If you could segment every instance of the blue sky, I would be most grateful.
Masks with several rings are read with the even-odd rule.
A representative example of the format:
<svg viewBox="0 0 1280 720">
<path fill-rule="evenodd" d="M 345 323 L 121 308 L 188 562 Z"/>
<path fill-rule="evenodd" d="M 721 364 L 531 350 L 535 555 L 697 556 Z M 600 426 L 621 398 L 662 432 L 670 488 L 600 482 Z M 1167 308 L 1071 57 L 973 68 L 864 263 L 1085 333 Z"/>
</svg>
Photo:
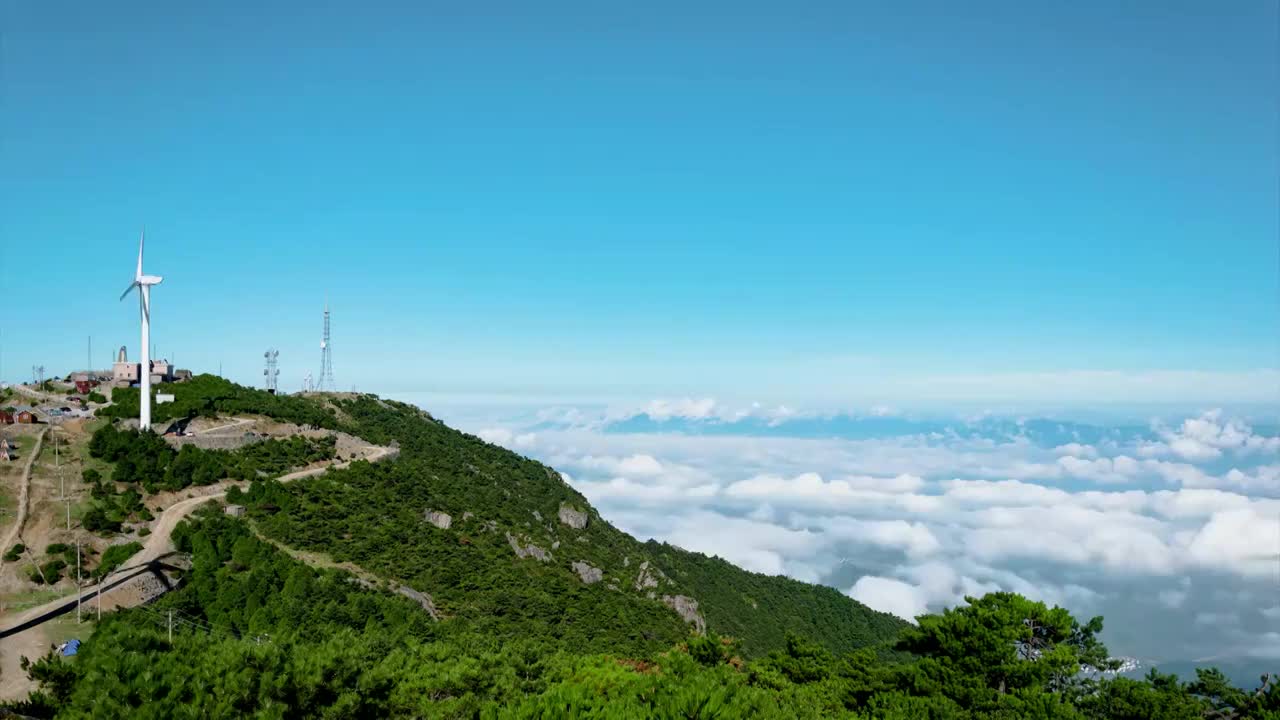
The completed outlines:
<svg viewBox="0 0 1280 720">
<path fill-rule="evenodd" d="M 958 402 L 1037 389 L 1044 402 L 1160 401 L 1167 393 L 1195 403 L 1279 400 L 1278 277 L 1277 3 L 1227 3 L 1078 3 L 1055 9 L 1024 3 L 701 3 L 494 3 L 459 9 L 455 4 L 223 4 L 199 8 L 160 3 L 5 3 L 0 151 L 4 379 L 21 379 L 37 361 L 59 373 L 83 365 L 88 335 L 101 365 L 120 343 L 137 352 L 136 308 L 115 301 L 129 278 L 139 226 L 149 229 L 148 271 L 167 277 L 155 292 L 154 341 L 181 364 L 256 383 L 265 347 L 281 348 L 282 386 L 294 389 L 319 362 L 320 311 L 327 291 L 333 305 L 337 382 L 383 392 L 509 393 L 582 398 L 695 394 L 840 402 Z"/>
</svg>

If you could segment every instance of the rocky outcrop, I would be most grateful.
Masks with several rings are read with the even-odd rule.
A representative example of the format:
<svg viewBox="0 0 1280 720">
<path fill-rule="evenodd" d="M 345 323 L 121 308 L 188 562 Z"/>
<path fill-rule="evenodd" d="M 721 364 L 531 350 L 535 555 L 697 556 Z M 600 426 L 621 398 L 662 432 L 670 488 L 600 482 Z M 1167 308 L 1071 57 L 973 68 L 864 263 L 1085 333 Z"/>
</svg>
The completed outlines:
<svg viewBox="0 0 1280 720">
<path fill-rule="evenodd" d="M 651 568 L 649 561 L 646 560 L 641 563 L 634 587 L 638 592 L 650 588 L 656 588 L 661 580 L 665 580 L 666 578 L 662 571 L 655 568 Z"/>
<path fill-rule="evenodd" d="M 522 558 L 532 557 L 542 562 L 548 562 L 552 560 L 552 556 L 545 550 L 533 544 L 522 545 L 519 539 L 510 533 L 506 533 L 506 537 L 517 557 Z"/>
<path fill-rule="evenodd" d="M 695 599 L 681 595 L 663 595 L 662 602 L 670 607 L 683 619 L 694 626 L 695 631 L 699 634 L 705 634 L 706 624 L 704 619 L 698 611 L 698 604 Z"/>
<path fill-rule="evenodd" d="M 591 584 L 599 582 L 603 579 L 603 571 L 584 562 L 577 561 L 572 563 L 572 567 L 578 574 L 584 584 Z"/>
<path fill-rule="evenodd" d="M 385 588 L 416 602 L 435 620 L 440 620 L 441 616 L 430 595 L 391 581 Z M 367 589 L 380 590 L 385 589 L 374 581 L 359 577 L 350 577 L 349 581 Z"/>
<path fill-rule="evenodd" d="M 397 593 L 418 603 L 433 619 L 440 620 L 440 615 L 430 596 L 407 586 L 397 584 L 393 584 L 392 589 Z"/>
<path fill-rule="evenodd" d="M 569 527 L 580 530 L 585 528 L 588 523 L 588 516 L 585 512 L 579 511 L 571 506 L 562 503 L 559 509 L 558 515 L 561 522 Z"/>
<path fill-rule="evenodd" d="M 425 511 L 424 520 L 441 529 L 449 529 L 451 525 L 452 519 L 449 514 L 442 512 L 429 509 Z"/>
</svg>

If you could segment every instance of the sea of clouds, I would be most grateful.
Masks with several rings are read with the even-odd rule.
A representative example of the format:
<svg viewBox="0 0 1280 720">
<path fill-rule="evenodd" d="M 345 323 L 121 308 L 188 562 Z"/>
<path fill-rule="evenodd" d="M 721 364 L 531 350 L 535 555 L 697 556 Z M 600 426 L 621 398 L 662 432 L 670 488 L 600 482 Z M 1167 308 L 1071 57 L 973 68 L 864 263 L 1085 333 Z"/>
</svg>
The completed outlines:
<svg viewBox="0 0 1280 720">
<path fill-rule="evenodd" d="M 461 428 L 555 467 L 611 521 L 631 534 L 718 556 L 754 571 L 831 585 L 869 606 L 907 618 L 963 603 L 965 597 L 1005 589 L 1066 607 L 1081 616 L 1106 616 L 1105 638 L 1114 653 L 1158 660 L 1280 660 L 1280 436 L 1275 428 L 1213 409 L 1177 419 L 1102 425 L 1029 417 L 911 417 L 881 406 L 856 413 L 817 414 L 780 406 L 727 406 L 708 398 L 656 400 L 633 407 L 427 407 Z"/>
</svg>

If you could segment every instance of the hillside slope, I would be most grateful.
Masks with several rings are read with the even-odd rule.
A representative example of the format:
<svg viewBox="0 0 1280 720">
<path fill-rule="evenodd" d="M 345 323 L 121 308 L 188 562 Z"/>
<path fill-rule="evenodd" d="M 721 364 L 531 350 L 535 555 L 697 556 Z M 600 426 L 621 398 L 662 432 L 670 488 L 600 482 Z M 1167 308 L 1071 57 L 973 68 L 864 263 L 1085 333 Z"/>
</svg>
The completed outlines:
<svg viewBox="0 0 1280 720">
<path fill-rule="evenodd" d="M 163 406 L 171 416 L 249 412 L 345 431 L 377 444 L 398 444 L 399 460 L 378 466 L 358 462 L 349 468 L 290 484 L 256 483 L 246 496 L 231 495 L 228 500 L 248 505 L 249 516 L 266 536 L 301 550 L 321 552 L 430 594 L 445 616 L 498 637 L 538 636 L 581 650 L 643 654 L 664 649 L 686 637 L 690 628 L 733 635 L 746 655 L 755 656 L 782 647 L 788 632 L 815 638 L 837 653 L 895 639 L 905 622 L 873 611 L 832 589 L 747 572 L 724 561 L 664 545 L 642 543 L 613 527 L 552 468 L 451 428 L 416 407 L 367 395 L 274 396 L 207 375 L 190 382 L 165 387 L 177 400 Z M 125 391 L 108 413 L 124 417 L 136 406 L 136 392 Z"/>
<path fill-rule="evenodd" d="M 398 442 L 401 459 L 381 467 L 359 466 L 285 487 L 257 483 L 245 502 L 265 533 L 285 543 L 355 563 L 431 594 L 445 613 L 493 632 L 550 634 L 576 647 L 598 650 L 661 649 L 685 636 L 689 625 L 735 636 L 748 656 L 783 647 L 787 631 L 818 638 L 836 653 L 892 640 L 906 624 L 895 617 L 875 612 L 834 590 L 745 571 L 721 560 L 654 543 L 642 543 L 613 527 L 551 468 L 446 426 L 415 407 L 367 396 L 332 400 L 338 413 L 359 436 L 378 443 Z"/>
</svg>

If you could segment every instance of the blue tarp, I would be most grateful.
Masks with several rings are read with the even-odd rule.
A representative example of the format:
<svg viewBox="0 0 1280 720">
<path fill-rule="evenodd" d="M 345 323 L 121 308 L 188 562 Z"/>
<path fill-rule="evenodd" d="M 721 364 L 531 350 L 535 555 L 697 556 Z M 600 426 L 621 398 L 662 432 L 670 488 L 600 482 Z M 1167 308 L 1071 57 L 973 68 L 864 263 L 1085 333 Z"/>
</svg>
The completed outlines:
<svg viewBox="0 0 1280 720">
<path fill-rule="evenodd" d="M 72 639 L 63 645 L 62 652 L 62 656 L 73 656 L 77 654 L 81 642 L 77 639 Z"/>
</svg>

